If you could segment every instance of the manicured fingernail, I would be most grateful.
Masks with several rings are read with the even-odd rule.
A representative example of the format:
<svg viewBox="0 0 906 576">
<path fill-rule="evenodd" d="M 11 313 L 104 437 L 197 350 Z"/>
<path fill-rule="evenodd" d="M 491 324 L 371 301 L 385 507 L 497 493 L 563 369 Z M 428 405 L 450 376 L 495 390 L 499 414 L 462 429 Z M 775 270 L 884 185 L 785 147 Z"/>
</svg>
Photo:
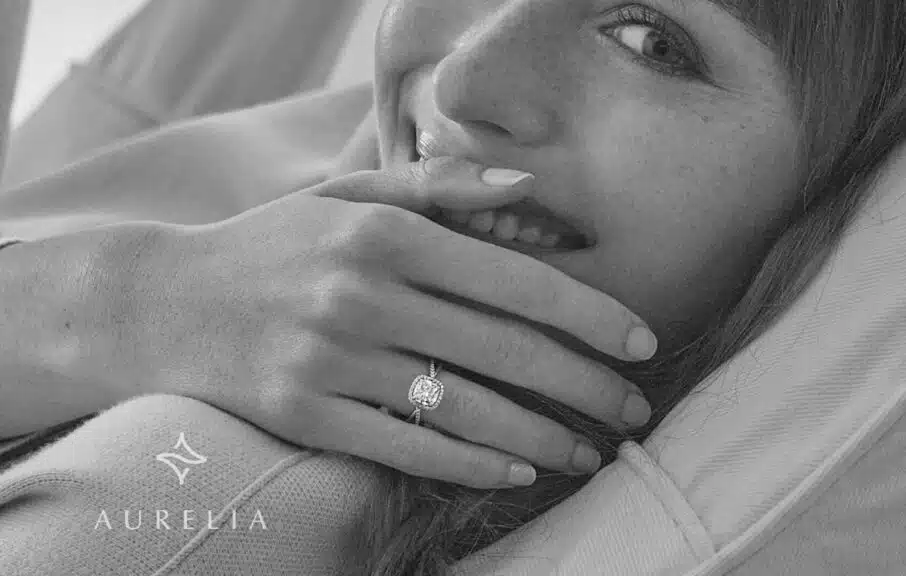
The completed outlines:
<svg viewBox="0 0 906 576">
<path fill-rule="evenodd" d="M 641 426 L 645 424 L 650 420 L 651 414 L 651 409 L 649 404 L 644 398 L 639 395 L 631 392 L 627 397 L 624 403 L 621 418 L 624 423 L 629 426 Z"/>
<path fill-rule="evenodd" d="M 654 334 L 647 328 L 643 326 L 635 326 L 629 332 L 626 343 L 626 352 L 633 357 L 642 360 L 647 360 L 654 356 L 657 349 L 657 340 Z"/>
<path fill-rule="evenodd" d="M 492 186 L 513 186 L 521 182 L 530 178 L 535 178 L 532 174 L 525 172 L 515 170 L 495 168 L 488 168 L 482 174 L 482 181 L 486 184 Z"/>
<path fill-rule="evenodd" d="M 588 474 L 593 474 L 597 472 L 601 465 L 601 456 L 593 447 L 583 442 L 579 442 L 573 455 L 572 461 L 572 465 L 575 470 L 581 472 Z"/>
<path fill-rule="evenodd" d="M 533 466 L 523 463 L 512 463 L 510 467 L 508 479 L 509 483 L 514 485 L 525 486 L 533 484 L 536 478 L 536 472 Z"/>
</svg>

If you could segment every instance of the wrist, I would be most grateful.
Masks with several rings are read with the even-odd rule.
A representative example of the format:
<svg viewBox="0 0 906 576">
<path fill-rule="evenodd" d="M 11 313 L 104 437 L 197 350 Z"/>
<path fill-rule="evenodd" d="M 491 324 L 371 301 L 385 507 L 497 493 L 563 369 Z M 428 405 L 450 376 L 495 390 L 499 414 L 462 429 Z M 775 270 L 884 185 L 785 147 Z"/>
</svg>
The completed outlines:
<svg viewBox="0 0 906 576">
<path fill-rule="evenodd" d="M 135 279 L 127 279 L 131 271 L 141 273 L 145 261 L 149 260 L 163 231 L 158 225 L 141 223 L 110 226 L 9 246 L 0 252 L 0 289 L 3 295 L 0 310 L 0 372 L 4 377 L 4 386 L 0 388 L 0 438 L 25 433 L 87 415 L 143 393 L 142 366 L 138 355 L 140 326 L 137 312 L 142 306 L 135 294 L 127 299 L 121 292 L 142 283 Z"/>
<path fill-rule="evenodd" d="M 108 396 L 118 402 L 140 395 L 158 393 L 165 391 L 160 382 L 160 372 L 167 372 L 166 363 L 173 360 L 170 356 L 170 345 L 177 334 L 176 323 L 184 311 L 174 304 L 182 291 L 179 286 L 182 275 L 177 273 L 182 260 L 191 256 L 183 240 L 190 226 L 157 223 L 130 223 L 110 228 L 102 240 L 91 278 L 87 283 L 94 294 L 103 296 L 96 299 L 89 317 L 98 319 L 98 324 L 105 329 L 100 350 L 109 367 L 102 376 Z"/>
</svg>

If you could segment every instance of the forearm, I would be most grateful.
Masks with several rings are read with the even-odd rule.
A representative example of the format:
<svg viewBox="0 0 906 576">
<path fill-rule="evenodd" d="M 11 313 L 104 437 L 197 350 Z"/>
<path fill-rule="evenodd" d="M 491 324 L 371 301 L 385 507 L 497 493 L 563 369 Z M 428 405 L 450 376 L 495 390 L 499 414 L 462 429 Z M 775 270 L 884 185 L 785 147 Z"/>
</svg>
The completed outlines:
<svg viewBox="0 0 906 576">
<path fill-rule="evenodd" d="M 123 305 L 124 279 L 146 259 L 160 233 L 160 227 L 152 224 L 126 224 L 106 227 L 9 246 L 0 251 L 0 439 L 9 438 L 90 414 L 147 391 L 141 387 L 148 380 L 138 370 L 124 346 L 123 332 L 134 329 L 134 320 Z"/>
</svg>

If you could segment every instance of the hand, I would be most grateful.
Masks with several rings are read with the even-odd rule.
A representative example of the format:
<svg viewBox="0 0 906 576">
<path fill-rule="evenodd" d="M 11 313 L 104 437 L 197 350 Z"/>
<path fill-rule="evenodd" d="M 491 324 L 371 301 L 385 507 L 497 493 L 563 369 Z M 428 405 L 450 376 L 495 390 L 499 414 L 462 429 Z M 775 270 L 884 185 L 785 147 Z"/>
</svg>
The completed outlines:
<svg viewBox="0 0 906 576">
<path fill-rule="evenodd" d="M 600 464 L 593 460 L 584 470 L 573 465 L 581 442 L 575 433 L 479 385 L 445 371 L 438 375 L 446 387 L 439 408 L 422 414 L 437 430 L 414 426 L 379 411 L 378 404 L 409 414 L 408 389 L 416 375 L 427 373 L 428 358 L 530 389 L 619 427 L 627 399 L 638 402 L 638 390 L 609 369 L 571 351 L 527 325 L 440 298 L 437 291 L 565 331 L 610 356 L 632 360 L 625 350 L 628 333 L 645 323 L 615 300 L 532 258 L 449 231 L 421 215 L 439 208 L 483 211 L 522 199 L 531 184 L 524 182 L 512 188 L 487 186 L 481 182 L 482 167 L 462 160 L 441 158 L 391 171 L 358 172 L 285 197 L 216 224 L 185 228 L 158 251 L 165 257 L 141 276 L 163 283 L 147 293 L 160 295 L 144 314 L 136 366 L 161 378 L 155 390 L 188 394 L 232 412 L 295 444 L 352 454 L 414 474 L 476 487 L 501 487 L 517 483 L 509 477 L 510 464 L 527 460 L 549 469 L 591 472 Z"/>
</svg>

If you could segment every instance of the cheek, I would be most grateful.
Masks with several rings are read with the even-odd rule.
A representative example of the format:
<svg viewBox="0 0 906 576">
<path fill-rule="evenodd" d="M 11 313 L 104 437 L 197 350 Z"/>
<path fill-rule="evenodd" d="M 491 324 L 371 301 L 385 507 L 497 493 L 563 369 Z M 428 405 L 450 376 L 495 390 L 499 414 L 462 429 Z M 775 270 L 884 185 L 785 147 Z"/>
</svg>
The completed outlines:
<svg viewBox="0 0 906 576">
<path fill-rule="evenodd" d="M 587 281 L 598 283 L 647 319 L 661 325 L 676 321 L 689 321 L 726 300 L 762 257 L 769 237 L 782 225 L 795 200 L 794 139 L 785 131 L 763 125 L 735 123 L 712 117 L 706 122 L 700 115 L 652 114 L 649 108 L 629 107 L 611 116 L 606 130 L 595 131 L 602 136 L 584 146 L 588 155 L 583 165 L 592 167 L 585 184 L 590 196 L 585 199 L 601 240 L 592 262 L 583 267 Z"/>
</svg>

